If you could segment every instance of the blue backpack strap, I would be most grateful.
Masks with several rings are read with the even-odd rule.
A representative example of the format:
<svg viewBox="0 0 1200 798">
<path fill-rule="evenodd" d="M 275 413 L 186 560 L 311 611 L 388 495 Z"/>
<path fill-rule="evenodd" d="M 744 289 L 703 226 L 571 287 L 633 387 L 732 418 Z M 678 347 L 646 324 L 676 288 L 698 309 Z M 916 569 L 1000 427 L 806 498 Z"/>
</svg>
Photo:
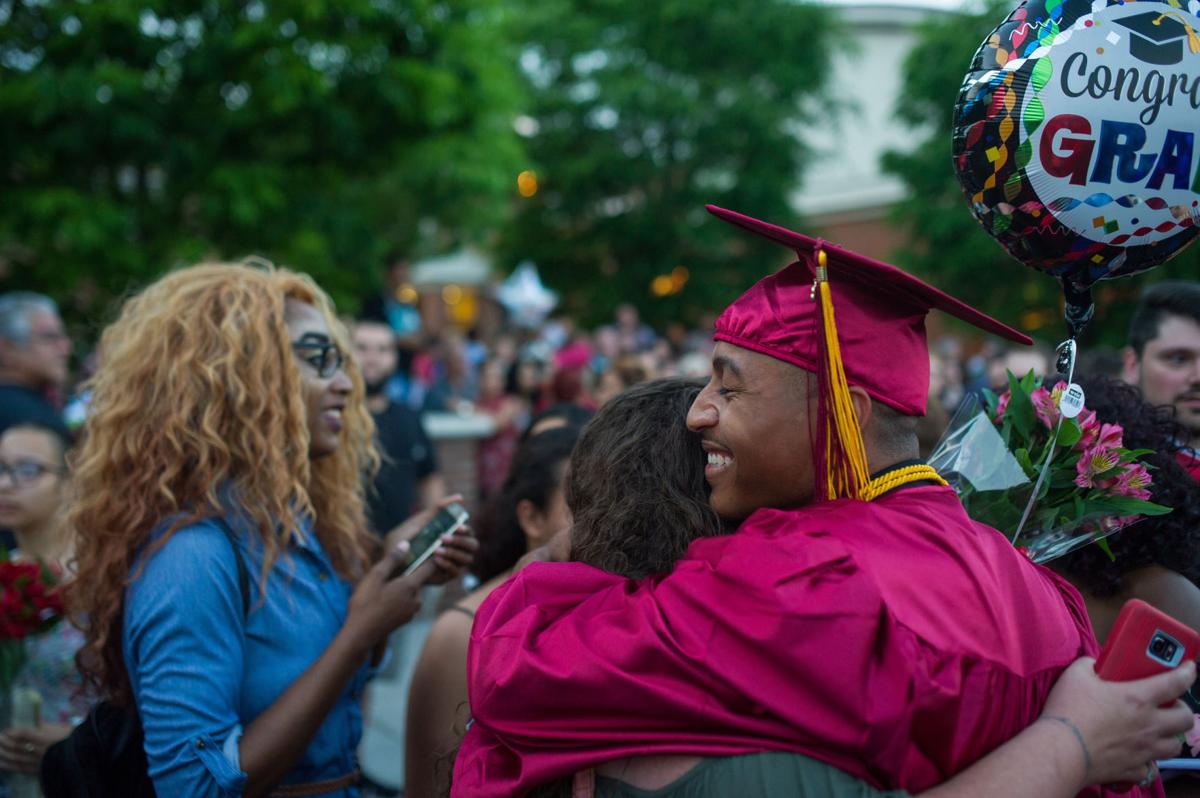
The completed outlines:
<svg viewBox="0 0 1200 798">
<path fill-rule="evenodd" d="M 222 516 L 214 516 L 211 520 L 219 526 L 229 542 L 233 550 L 237 566 L 239 587 L 242 599 L 243 611 L 245 615 L 249 615 L 250 605 L 249 576 L 248 570 L 236 541 L 236 534 Z"/>
</svg>

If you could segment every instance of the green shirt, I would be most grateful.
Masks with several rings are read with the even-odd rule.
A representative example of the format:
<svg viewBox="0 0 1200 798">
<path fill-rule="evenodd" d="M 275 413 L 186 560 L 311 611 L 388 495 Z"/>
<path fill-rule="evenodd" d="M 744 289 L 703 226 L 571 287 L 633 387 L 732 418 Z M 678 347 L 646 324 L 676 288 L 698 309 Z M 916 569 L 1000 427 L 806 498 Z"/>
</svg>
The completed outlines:
<svg viewBox="0 0 1200 798">
<path fill-rule="evenodd" d="M 908 794 L 901 792 L 882 792 L 823 762 L 798 754 L 782 752 L 765 752 L 746 755 L 704 759 L 692 769 L 667 786 L 652 790 L 639 789 L 612 778 L 597 776 L 595 798 L 712 798 L 716 796 L 736 796 L 740 798 L 777 798 L 782 795 L 791 798 L 902 798 Z"/>
</svg>

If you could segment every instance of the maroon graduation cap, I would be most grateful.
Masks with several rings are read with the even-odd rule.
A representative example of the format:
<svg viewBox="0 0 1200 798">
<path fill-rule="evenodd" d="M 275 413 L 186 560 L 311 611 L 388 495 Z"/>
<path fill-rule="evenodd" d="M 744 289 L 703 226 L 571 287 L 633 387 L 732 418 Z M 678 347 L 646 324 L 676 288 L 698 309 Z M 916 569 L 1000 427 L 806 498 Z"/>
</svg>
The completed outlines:
<svg viewBox="0 0 1200 798">
<path fill-rule="evenodd" d="M 853 485 L 865 475 L 865 457 L 847 385 L 857 385 L 873 398 L 908 416 L 924 416 L 929 386 L 929 359 L 925 325 L 926 314 L 935 308 L 1017 344 L 1033 344 L 1029 337 L 894 266 L 784 228 L 709 204 L 707 210 L 721 219 L 796 252 L 798 260 L 755 284 L 719 316 L 713 338 L 773 357 L 818 375 L 820 411 L 829 426 L 826 439 L 833 442 L 828 466 L 837 471 L 839 458 L 848 457 L 859 478 L 849 478 L 842 495 L 854 495 Z"/>
</svg>

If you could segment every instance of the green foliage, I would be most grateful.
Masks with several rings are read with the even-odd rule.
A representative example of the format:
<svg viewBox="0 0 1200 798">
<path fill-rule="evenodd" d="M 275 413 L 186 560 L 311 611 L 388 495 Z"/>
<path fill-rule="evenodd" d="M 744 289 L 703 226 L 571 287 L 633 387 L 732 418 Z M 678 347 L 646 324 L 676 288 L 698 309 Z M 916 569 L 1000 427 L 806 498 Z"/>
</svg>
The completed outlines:
<svg viewBox="0 0 1200 798">
<path fill-rule="evenodd" d="M 897 217 L 910 231 L 914 244 L 897 255 L 900 264 L 935 281 L 939 287 L 1052 343 L 1065 337 L 1060 286 L 1054 278 L 1027 268 L 1012 258 L 974 221 L 958 183 L 951 155 L 953 111 L 958 90 L 979 45 L 1013 9 L 1008 0 L 988 0 L 977 13 L 932 15 L 919 29 L 918 42 L 904 62 L 904 87 L 896 107 L 897 117 L 921 133 L 911 151 L 887 153 L 883 167 L 903 180 L 913 199 L 898 206 Z M 1138 292 L 1151 281 L 1168 278 L 1187 278 L 1200 272 L 1200 245 L 1194 245 L 1179 256 L 1148 274 L 1098 284 L 1094 292 L 1098 312 L 1083 337 L 1084 352 L 1087 344 L 1122 345 Z"/>
<path fill-rule="evenodd" d="M 0 2 L 0 290 L 18 285 L 43 290 L 65 301 L 68 312 L 95 318 L 108 298 L 145 282 L 172 265 L 256 253 L 309 272 L 349 311 L 375 280 L 383 251 L 415 242 L 418 229 L 444 231 L 433 236 L 436 245 L 450 245 L 456 237 L 477 238 L 503 221 L 510 211 L 511 178 L 524 159 L 511 122 L 522 95 L 506 30 L 512 20 L 501 0 L 276 0 L 134 3 L 127 0 Z"/>
<path fill-rule="evenodd" d="M 527 147 L 541 190 L 520 204 L 515 226 L 502 238 L 505 260 L 534 259 L 549 282 L 565 292 L 567 309 L 592 322 L 609 317 L 618 301 L 635 301 L 651 320 L 693 319 L 705 309 L 720 308 L 758 278 L 785 263 L 786 254 L 712 219 L 701 208 L 706 201 L 776 220 L 793 217 L 785 198 L 797 183 L 807 155 L 795 136 L 798 124 L 816 120 L 834 44 L 834 22 L 827 10 L 786 0 L 528 0 L 524 14 L 522 67 L 533 97 Z M 683 265 L 692 275 L 681 292 L 659 299 L 650 295 L 651 280 Z"/>
</svg>

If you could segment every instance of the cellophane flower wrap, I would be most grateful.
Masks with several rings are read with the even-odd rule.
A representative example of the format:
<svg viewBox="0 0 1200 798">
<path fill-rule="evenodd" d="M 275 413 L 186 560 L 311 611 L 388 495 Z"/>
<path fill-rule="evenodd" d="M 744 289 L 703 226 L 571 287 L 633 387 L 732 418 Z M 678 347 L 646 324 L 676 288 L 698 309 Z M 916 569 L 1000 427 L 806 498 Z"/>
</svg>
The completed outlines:
<svg viewBox="0 0 1200 798">
<path fill-rule="evenodd" d="M 24 641 L 28 636 L 43 633 L 51 629 L 63 616 L 63 606 L 56 573 L 46 565 L 33 561 L 13 561 L 6 551 L 0 549 L 0 689 L 7 691 L 24 661 Z"/>
<path fill-rule="evenodd" d="M 929 461 L 957 491 L 970 517 L 999 530 L 1036 562 L 1046 562 L 1094 540 L 1107 550 L 1105 538 L 1141 518 L 1169 513 L 1171 508 L 1151 502 L 1152 473 L 1140 459 L 1151 451 L 1124 448 L 1122 426 L 1101 421 L 1085 406 L 1075 418 L 1063 418 L 1058 406 L 1067 384 L 1061 381 L 1048 390 L 1032 372 L 1020 379 L 1009 373 L 1009 390 L 999 395 L 985 391 L 983 403 L 972 397 L 959 409 Z M 1050 463 L 1024 527 L 1020 522 L 1047 456 Z"/>
</svg>

